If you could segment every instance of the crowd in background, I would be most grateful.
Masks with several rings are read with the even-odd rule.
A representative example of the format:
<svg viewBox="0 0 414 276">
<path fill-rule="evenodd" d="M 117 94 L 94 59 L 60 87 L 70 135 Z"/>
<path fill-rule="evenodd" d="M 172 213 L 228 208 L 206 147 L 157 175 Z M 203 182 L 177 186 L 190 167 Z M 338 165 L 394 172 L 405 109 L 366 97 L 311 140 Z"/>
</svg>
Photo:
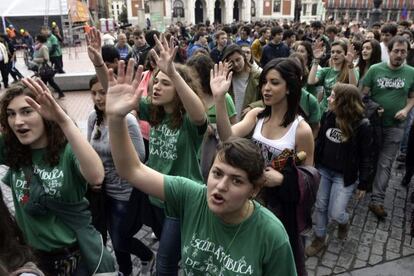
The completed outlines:
<svg viewBox="0 0 414 276">
<path fill-rule="evenodd" d="M 10 166 L 4 182 L 12 188 L 17 218 L 12 217 L 5 206 L 0 205 L 5 234 L 11 237 L 0 244 L 0 268 L 20 276 L 25 269 L 34 275 L 100 275 L 132 275 L 131 253 L 141 260 L 141 275 L 151 275 L 155 265 L 157 275 L 177 275 L 179 267 L 188 275 L 306 275 L 305 258 L 317 254 L 327 246 L 327 224 L 333 220 L 337 225 L 337 239 L 347 239 L 349 224 L 348 203 L 353 195 L 359 200 L 370 194 L 369 210 L 381 221 L 388 216 L 384 203 L 392 165 L 396 157 L 406 164 L 406 173 L 401 184 L 408 188 L 414 171 L 414 111 L 414 24 L 408 21 L 376 23 L 369 27 L 357 23 L 331 22 L 293 23 L 274 21 L 225 25 L 205 23 L 187 26 L 179 22 L 172 24 L 162 33 L 157 30 L 132 27 L 102 34 L 92 27 L 87 33 L 88 55 L 97 73 L 89 84 L 94 107 L 88 118 L 87 139 L 83 138 L 47 88 L 48 83 L 61 99 L 64 95 L 45 67 L 51 66 L 54 72 L 64 73 L 59 35 L 44 27 L 33 41 L 24 30 L 20 32 L 40 80 L 24 79 L 14 66 L 16 33 L 12 31 L 0 38 L 0 68 L 5 88 L 10 73 L 17 83 L 6 90 L 0 103 L 0 122 L 3 128 L 0 144 L 0 163 Z M 150 226 L 160 245 L 156 254 L 135 236 L 144 224 Z M 38 205 L 46 208 L 41 215 L 29 206 L 34 197 L 36 182 L 42 181 Z M 113 244 L 117 266 L 105 248 L 108 233 Z M 307 248 L 304 243 L 302 233 L 313 227 L 314 237 Z M 314 199 L 304 200 L 311 192 L 304 181 L 316 186 Z M 76 222 L 67 215 L 83 218 Z"/>
</svg>

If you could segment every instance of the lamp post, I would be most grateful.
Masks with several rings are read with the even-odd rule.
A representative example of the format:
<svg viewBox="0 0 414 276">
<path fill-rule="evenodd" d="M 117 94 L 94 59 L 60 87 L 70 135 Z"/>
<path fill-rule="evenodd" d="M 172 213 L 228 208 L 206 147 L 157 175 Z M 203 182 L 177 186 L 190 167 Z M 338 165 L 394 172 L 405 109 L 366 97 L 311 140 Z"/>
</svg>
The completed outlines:
<svg viewBox="0 0 414 276">
<path fill-rule="evenodd" d="M 374 3 L 374 7 L 371 12 L 370 17 L 369 27 L 371 28 L 373 24 L 380 21 L 381 14 L 381 10 L 380 6 L 381 6 L 383 1 L 381 0 L 374 0 L 373 3 Z"/>
</svg>

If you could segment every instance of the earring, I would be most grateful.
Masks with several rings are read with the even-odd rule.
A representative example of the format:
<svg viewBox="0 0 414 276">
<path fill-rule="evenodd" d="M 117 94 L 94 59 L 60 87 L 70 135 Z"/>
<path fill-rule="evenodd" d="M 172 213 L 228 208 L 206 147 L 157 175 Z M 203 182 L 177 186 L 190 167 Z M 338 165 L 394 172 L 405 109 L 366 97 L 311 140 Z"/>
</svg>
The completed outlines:
<svg viewBox="0 0 414 276">
<path fill-rule="evenodd" d="M 288 89 L 286 92 L 286 95 L 290 95 L 288 94 L 290 93 Z"/>
</svg>

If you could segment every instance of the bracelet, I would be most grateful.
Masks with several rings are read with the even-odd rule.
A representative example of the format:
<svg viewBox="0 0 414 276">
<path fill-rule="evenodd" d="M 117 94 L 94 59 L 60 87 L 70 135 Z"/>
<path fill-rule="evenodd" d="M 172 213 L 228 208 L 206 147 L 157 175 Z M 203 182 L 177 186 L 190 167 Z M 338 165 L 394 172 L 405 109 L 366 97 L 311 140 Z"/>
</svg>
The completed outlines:
<svg viewBox="0 0 414 276">
<path fill-rule="evenodd" d="M 348 69 L 354 69 L 354 65 L 355 64 L 352 63 L 348 64 Z"/>
<path fill-rule="evenodd" d="M 105 64 L 105 63 L 100 64 L 102 65 L 95 65 L 94 63 L 94 67 L 97 68 L 103 67 Z"/>
</svg>

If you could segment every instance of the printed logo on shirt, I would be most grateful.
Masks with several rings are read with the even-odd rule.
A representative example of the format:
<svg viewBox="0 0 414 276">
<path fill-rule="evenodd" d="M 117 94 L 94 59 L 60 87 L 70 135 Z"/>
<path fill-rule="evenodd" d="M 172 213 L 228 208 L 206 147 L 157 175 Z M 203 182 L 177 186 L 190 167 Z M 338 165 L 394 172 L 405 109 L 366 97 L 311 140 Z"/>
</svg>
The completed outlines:
<svg viewBox="0 0 414 276">
<path fill-rule="evenodd" d="M 332 142 L 337 143 L 341 143 L 342 141 L 342 133 L 340 129 L 336 128 L 329 128 L 326 132 L 326 137 Z"/>
<path fill-rule="evenodd" d="M 405 80 L 398 77 L 396 78 L 392 78 L 383 77 L 378 79 L 377 80 L 377 84 L 380 88 L 385 89 L 391 88 L 394 89 L 400 89 L 404 87 L 405 85 Z"/>
<path fill-rule="evenodd" d="M 198 275 L 202 271 L 202 275 L 221 276 L 229 273 L 237 275 L 254 275 L 254 270 L 252 265 L 247 263 L 244 256 L 238 260 L 234 260 L 226 251 L 223 247 L 209 240 L 197 238 L 195 233 L 194 233 L 189 245 L 185 245 L 183 248 L 184 263 L 185 263 L 184 269 L 186 275 Z"/>
<path fill-rule="evenodd" d="M 177 148 L 178 138 L 180 133 L 180 129 L 172 129 L 168 128 L 165 124 L 163 124 L 156 127 L 151 128 L 150 143 L 149 141 L 150 147 L 150 155 L 154 155 L 161 159 L 174 160 L 178 158 L 177 152 Z"/>
</svg>

